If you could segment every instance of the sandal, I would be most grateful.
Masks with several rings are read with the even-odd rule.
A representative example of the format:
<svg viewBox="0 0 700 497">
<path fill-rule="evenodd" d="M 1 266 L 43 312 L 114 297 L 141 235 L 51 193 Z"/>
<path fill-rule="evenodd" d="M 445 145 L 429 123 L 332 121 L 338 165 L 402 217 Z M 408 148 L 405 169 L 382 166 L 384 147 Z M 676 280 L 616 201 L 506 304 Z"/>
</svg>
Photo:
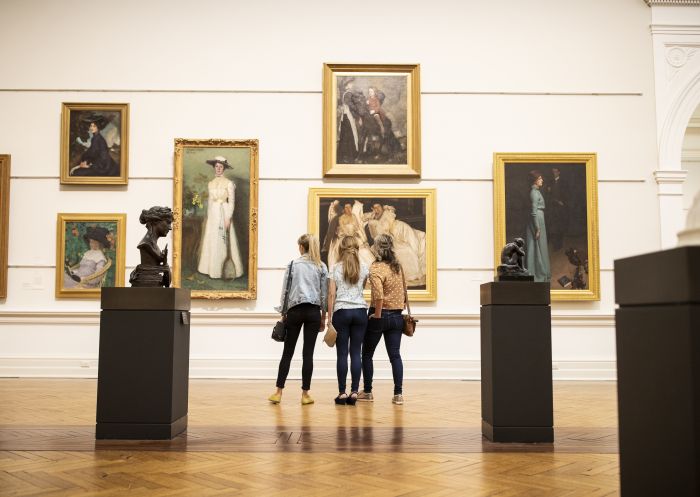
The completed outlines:
<svg viewBox="0 0 700 497">
<path fill-rule="evenodd" d="M 344 393 L 342 393 L 337 396 L 334 400 L 335 404 L 338 405 L 344 405 L 349 402 L 347 401 L 349 400 L 348 396 Z"/>
<path fill-rule="evenodd" d="M 347 396 L 346 403 L 349 405 L 355 405 L 357 401 L 358 397 L 358 393 L 356 392 L 352 392 L 348 398 Z"/>
</svg>

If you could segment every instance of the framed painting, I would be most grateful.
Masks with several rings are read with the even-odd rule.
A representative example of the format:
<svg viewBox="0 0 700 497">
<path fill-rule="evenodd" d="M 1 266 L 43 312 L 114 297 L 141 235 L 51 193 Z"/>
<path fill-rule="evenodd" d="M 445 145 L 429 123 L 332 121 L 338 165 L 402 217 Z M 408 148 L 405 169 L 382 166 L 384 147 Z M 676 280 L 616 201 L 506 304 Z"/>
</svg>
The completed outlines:
<svg viewBox="0 0 700 497">
<path fill-rule="evenodd" d="M 63 103 L 61 115 L 61 151 L 60 180 L 62 184 L 123 185 L 128 184 L 128 148 L 129 104 L 91 103 Z"/>
<path fill-rule="evenodd" d="M 309 208 L 308 231 L 319 236 L 322 260 L 332 269 L 338 258 L 339 242 L 344 235 L 357 237 L 360 247 L 360 259 L 369 266 L 375 259 L 371 251 L 375 236 L 388 233 L 393 237 L 395 251 L 406 277 L 410 301 L 435 301 L 437 296 L 436 231 L 436 193 L 434 189 L 336 189 L 312 188 L 309 192 Z"/>
<path fill-rule="evenodd" d="M 496 267 L 500 262 L 500 253 L 506 242 L 520 237 L 525 243 L 525 265 L 536 281 L 550 281 L 552 300 L 568 301 L 589 300 L 600 300 L 600 279 L 598 237 L 598 217 L 596 153 L 495 153 L 494 158 L 494 175 L 495 255 Z"/>
<path fill-rule="evenodd" d="M 244 140 L 209 139 L 199 140 L 175 139 L 174 221 L 173 226 L 173 283 L 175 287 L 189 288 L 193 298 L 219 299 L 226 298 L 255 299 L 257 294 L 258 141 L 254 139 Z"/>
<path fill-rule="evenodd" d="M 385 176 L 414 178 L 421 176 L 420 129 L 420 86 L 419 65 L 339 64 L 324 64 L 323 77 L 323 174 L 327 177 L 354 177 Z"/>
<path fill-rule="evenodd" d="M 83 214 L 59 213 L 57 222 L 56 297 L 87 298 L 99 298 L 102 287 L 124 287 L 125 267 L 126 214 Z"/>
<path fill-rule="evenodd" d="M 9 223 L 9 200 L 10 178 L 10 155 L 0 155 L 0 299 L 5 299 L 7 295 L 8 259 Z"/>
</svg>

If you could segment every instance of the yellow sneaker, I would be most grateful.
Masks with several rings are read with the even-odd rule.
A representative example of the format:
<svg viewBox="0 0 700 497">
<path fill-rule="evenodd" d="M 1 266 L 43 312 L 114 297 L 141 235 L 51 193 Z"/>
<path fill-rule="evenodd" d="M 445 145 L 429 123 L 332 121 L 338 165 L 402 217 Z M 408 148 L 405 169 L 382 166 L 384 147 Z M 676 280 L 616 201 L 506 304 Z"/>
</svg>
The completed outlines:
<svg viewBox="0 0 700 497">
<path fill-rule="evenodd" d="M 270 395 L 268 398 L 269 401 L 274 404 L 279 404 L 281 401 L 281 394 L 273 393 L 275 394 Z"/>
<path fill-rule="evenodd" d="M 307 395 L 308 396 L 302 396 L 301 400 L 301 404 L 303 405 L 307 405 L 312 404 L 315 402 L 313 398 Z"/>
</svg>

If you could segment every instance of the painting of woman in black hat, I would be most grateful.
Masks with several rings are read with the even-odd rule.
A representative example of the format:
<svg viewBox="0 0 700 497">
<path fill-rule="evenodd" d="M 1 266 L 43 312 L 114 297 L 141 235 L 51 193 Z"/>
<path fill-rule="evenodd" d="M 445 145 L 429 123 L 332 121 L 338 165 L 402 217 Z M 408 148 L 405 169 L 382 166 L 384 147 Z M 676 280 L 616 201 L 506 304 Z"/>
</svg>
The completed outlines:
<svg viewBox="0 0 700 497">
<path fill-rule="evenodd" d="M 62 160 L 61 179 L 62 183 L 85 183 L 92 184 L 103 183 L 126 184 L 127 136 L 127 123 L 125 122 L 126 104 L 111 104 L 106 108 L 101 108 L 96 104 L 64 104 L 64 129 L 62 133 Z"/>
</svg>

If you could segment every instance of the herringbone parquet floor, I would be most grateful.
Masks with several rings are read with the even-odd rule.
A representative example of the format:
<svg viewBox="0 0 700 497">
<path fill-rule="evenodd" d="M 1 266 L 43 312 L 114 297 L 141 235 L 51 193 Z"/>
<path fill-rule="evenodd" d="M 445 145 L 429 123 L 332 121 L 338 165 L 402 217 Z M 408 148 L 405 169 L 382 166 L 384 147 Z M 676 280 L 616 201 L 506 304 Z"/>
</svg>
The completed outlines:
<svg viewBox="0 0 700 497">
<path fill-rule="evenodd" d="M 480 387 L 478 382 L 428 381 L 407 383 L 404 406 L 391 405 L 391 384 L 380 381 L 375 389 L 376 402 L 347 406 L 333 406 L 334 382 L 314 382 L 315 405 L 301 407 L 295 383 L 288 385 L 282 404 L 273 407 L 264 400 L 272 390 L 271 381 L 191 380 L 188 433 L 172 441 L 144 442 L 94 441 L 96 380 L 0 379 L 0 496 L 9 496 L 225 496 L 334 496 L 338 495 L 387 496 L 597 496 L 618 495 L 619 473 L 616 439 L 615 383 L 555 383 L 555 444 L 534 445 L 490 444 L 480 438 Z"/>
</svg>

